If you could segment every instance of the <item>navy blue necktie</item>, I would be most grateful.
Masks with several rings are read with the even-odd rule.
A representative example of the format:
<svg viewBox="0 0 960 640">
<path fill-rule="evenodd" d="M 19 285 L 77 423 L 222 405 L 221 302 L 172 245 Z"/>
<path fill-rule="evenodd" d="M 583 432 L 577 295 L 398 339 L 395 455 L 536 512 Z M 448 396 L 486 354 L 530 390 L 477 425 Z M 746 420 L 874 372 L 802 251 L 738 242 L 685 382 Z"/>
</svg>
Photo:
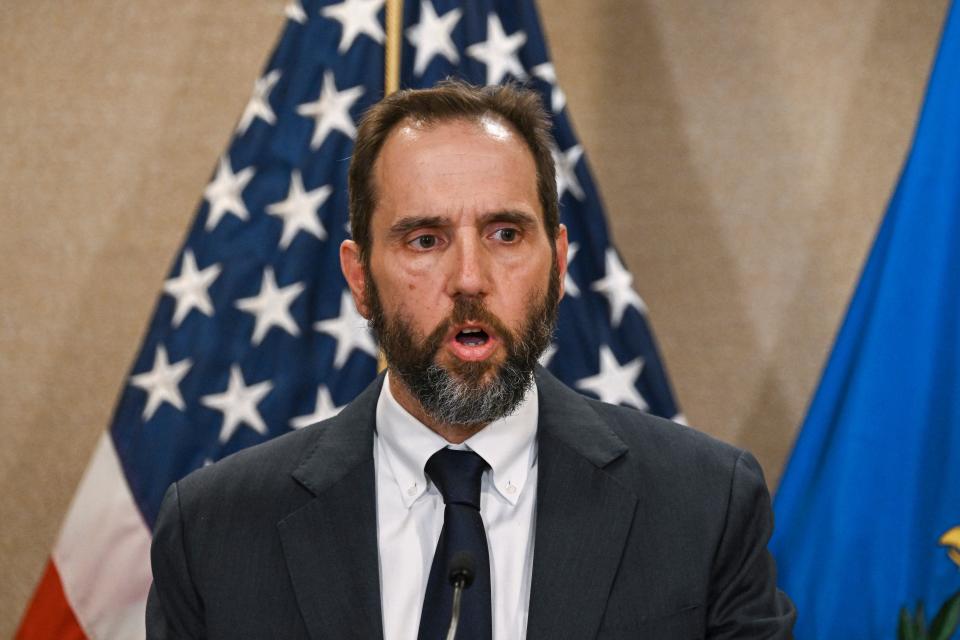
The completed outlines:
<svg viewBox="0 0 960 640">
<path fill-rule="evenodd" d="M 461 614 L 456 636 L 457 640 L 492 640 L 489 555 L 485 533 L 480 511 L 480 485 L 483 472 L 488 466 L 481 456 L 471 451 L 460 451 L 445 448 L 434 454 L 425 465 L 425 471 L 443 495 L 445 506 L 443 527 L 434 556 L 423 605 L 418 640 L 442 640 L 446 637 L 452 614 L 453 588 L 450 583 L 448 565 L 454 554 L 463 551 L 471 553 L 475 560 L 476 576 L 472 585 L 464 591 L 461 603 Z"/>
</svg>

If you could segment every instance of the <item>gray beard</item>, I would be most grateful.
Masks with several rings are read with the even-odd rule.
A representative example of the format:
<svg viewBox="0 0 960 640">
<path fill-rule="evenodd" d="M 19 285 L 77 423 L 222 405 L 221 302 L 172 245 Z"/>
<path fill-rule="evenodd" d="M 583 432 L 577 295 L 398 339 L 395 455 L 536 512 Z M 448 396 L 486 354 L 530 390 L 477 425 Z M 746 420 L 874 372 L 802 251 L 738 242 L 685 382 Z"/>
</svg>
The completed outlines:
<svg viewBox="0 0 960 640">
<path fill-rule="evenodd" d="M 426 370 L 409 375 L 396 372 L 401 381 L 410 389 L 428 415 L 440 423 L 472 427 L 489 423 L 514 413 L 522 401 L 533 382 L 533 370 L 507 362 L 500 367 L 493 379 L 486 384 L 475 384 L 458 378 L 436 363 L 431 363 Z"/>
<path fill-rule="evenodd" d="M 546 292 L 527 316 L 524 326 L 516 333 L 511 331 L 476 298 L 457 298 L 450 317 L 444 321 L 427 337 L 418 340 L 410 323 L 401 317 L 387 318 L 384 313 L 372 274 L 366 273 L 371 311 L 370 324 L 386 356 L 390 370 L 417 400 L 428 416 L 439 423 L 472 428 L 492 422 L 515 412 L 532 384 L 537 359 L 550 342 L 555 326 L 559 301 L 559 277 L 555 265 L 550 274 Z M 492 327 L 504 342 L 507 353 L 504 363 L 498 365 L 482 362 L 458 362 L 449 370 L 436 362 L 436 357 L 451 326 L 471 320 L 483 322 Z"/>
</svg>

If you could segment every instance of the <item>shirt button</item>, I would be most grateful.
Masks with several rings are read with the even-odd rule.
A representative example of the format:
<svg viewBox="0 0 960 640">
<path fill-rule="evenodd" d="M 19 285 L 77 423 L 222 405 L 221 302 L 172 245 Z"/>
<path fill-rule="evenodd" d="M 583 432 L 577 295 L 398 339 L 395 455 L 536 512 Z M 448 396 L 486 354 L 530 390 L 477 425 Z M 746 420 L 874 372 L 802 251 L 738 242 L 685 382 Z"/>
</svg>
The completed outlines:
<svg viewBox="0 0 960 640">
<path fill-rule="evenodd" d="M 508 494 L 515 494 L 517 491 L 517 487 L 511 483 L 508 483 L 507 490 Z"/>
<path fill-rule="evenodd" d="M 409 496 L 413 496 L 416 494 L 417 490 L 417 485 L 418 484 L 414 483 L 408 488 L 407 493 Z"/>
</svg>

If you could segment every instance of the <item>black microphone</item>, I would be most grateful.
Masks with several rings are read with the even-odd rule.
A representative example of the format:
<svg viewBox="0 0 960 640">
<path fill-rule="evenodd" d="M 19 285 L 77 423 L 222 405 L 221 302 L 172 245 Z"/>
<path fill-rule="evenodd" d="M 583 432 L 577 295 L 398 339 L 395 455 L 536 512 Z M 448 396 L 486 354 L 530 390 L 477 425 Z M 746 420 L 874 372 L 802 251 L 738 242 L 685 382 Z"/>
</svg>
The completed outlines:
<svg viewBox="0 0 960 640">
<path fill-rule="evenodd" d="M 454 588 L 451 620 L 447 635 L 445 640 L 455 640 L 460 614 L 462 591 L 471 586 L 476 574 L 475 567 L 476 563 L 474 555 L 468 551 L 459 551 L 453 555 L 448 565 L 448 578 L 450 583 Z"/>
</svg>

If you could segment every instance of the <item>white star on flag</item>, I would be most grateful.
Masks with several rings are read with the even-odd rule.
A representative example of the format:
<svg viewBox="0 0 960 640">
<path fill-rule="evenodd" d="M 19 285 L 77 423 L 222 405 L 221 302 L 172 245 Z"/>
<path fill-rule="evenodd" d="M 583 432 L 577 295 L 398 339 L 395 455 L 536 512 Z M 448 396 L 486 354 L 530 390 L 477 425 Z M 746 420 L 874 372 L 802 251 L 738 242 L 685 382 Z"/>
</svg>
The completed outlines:
<svg viewBox="0 0 960 640">
<path fill-rule="evenodd" d="M 285 200 L 267 206 L 267 212 L 283 219 L 283 229 L 279 245 L 281 249 L 287 249 L 295 236 L 301 230 L 311 234 L 320 240 L 324 240 L 327 234 L 317 214 L 318 210 L 328 198 L 332 192 L 332 186 L 324 185 L 307 192 L 304 186 L 301 172 L 296 168 L 292 173 L 291 180 L 287 196 Z"/>
<path fill-rule="evenodd" d="M 182 412 L 185 408 L 185 404 L 179 389 L 179 383 L 192 366 L 192 362 L 188 357 L 176 363 L 170 364 L 165 346 L 159 345 L 156 350 L 152 370 L 131 376 L 131 384 L 146 391 L 148 396 L 142 415 L 144 422 L 149 421 L 162 403 L 167 402 Z"/>
<path fill-rule="evenodd" d="M 234 175 L 228 156 L 224 155 L 220 158 L 217 172 L 214 180 L 209 183 L 204 191 L 204 197 L 209 203 L 209 209 L 204 228 L 209 231 L 215 228 L 226 213 L 231 213 L 242 220 L 246 220 L 249 215 L 241 194 L 256 172 L 252 167 L 248 167 Z"/>
<path fill-rule="evenodd" d="M 538 359 L 539 364 L 544 367 L 547 367 L 549 363 L 556 354 L 558 352 L 558 348 L 555 343 L 550 343 Z"/>
<path fill-rule="evenodd" d="M 378 352 L 374 339 L 367 326 L 367 321 L 358 313 L 351 295 L 346 289 L 341 295 L 340 315 L 335 318 L 319 321 L 313 325 L 316 330 L 333 336 L 337 343 L 334 361 L 334 367 L 341 369 L 346 362 L 351 352 L 355 348 L 367 353 L 374 358 L 378 357 Z"/>
<path fill-rule="evenodd" d="M 297 107 L 297 113 L 306 117 L 313 117 L 315 121 L 315 127 L 310 144 L 311 149 L 316 150 L 321 146 L 330 131 L 337 130 L 352 138 L 355 136 L 356 130 L 353 120 L 348 111 L 364 92 L 364 88 L 361 84 L 342 91 L 337 90 L 333 72 L 328 70 L 324 74 L 321 92 L 317 101 L 302 104 Z"/>
<path fill-rule="evenodd" d="M 615 326 L 619 325 L 627 308 L 632 306 L 642 313 L 646 311 L 646 305 L 632 287 L 633 276 L 624 268 L 614 248 L 610 247 L 606 250 L 605 259 L 605 276 L 591 285 L 591 289 L 600 293 L 607 297 L 610 304 L 612 323 Z"/>
<path fill-rule="evenodd" d="M 554 113 L 560 113 L 563 109 L 565 105 L 565 95 L 557 82 L 555 68 L 552 63 L 548 62 L 535 66 L 532 70 L 534 76 L 538 77 L 551 85 L 551 108 Z"/>
<path fill-rule="evenodd" d="M 219 437 L 220 443 L 226 443 L 232 436 L 240 424 L 244 423 L 260 434 L 266 436 L 269 432 L 257 408 L 258 403 L 273 389 L 273 384 L 268 380 L 248 386 L 246 384 L 239 366 L 235 364 L 231 366 L 228 388 L 224 392 L 201 397 L 202 404 L 223 413 L 223 421 Z"/>
<path fill-rule="evenodd" d="M 576 175 L 576 167 L 583 154 L 583 149 L 580 144 L 576 144 L 563 152 L 551 145 L 551 150 L 556 170 L 556 177 L 558 200 L 562 199 L 565 192 L 569 191 L 578 201 L 583 201 L 585 195 Z"/>
<path fill-rule="evenodd" d="M 278 287 L 272 267 L 268 266 L 264 270 L 260 291 L 256 296 L 237 300 L 235 306 L 244 311 L 255 315 L 255 326 L 252 337 L 252 342 L 255 346 L 260 344 L 270 328 L 276 326 L 286 331 L 293 336 L 298 336 L 300 332 L 299 328 L 292 316 L 289 308 L 294 300 L 306 288 L 303 283 L 298 282 L 282 288 Z"/>
<path fill-rule="evenodd" d="M 499 17 L 496 13 L 489 13 L 487 21 L 487 40 L 470 46 L 466 50 L 466 54 L 486 64 L 487 73 L 486 84 L 491 85 L 499 84 L 508 73 L 521 80 L 527 78 L 517 53 L 526 41 L 526 34 L 522 31 L 518 31 L 507 37 Z"/>
<path fill-rule="evenodd" d="M 636 388 L 635 384 L 640 375 L 644 365 L 644 358 L 638 357 L 624 365 L 620 365 L 615 356 L 608 345 L 604 344 L 599 350 L 600 371 L 595 375 L 582 379 L 576 383 L 576 387 L 593 392 L 604 402 L 615 404 L 627 404 L 642 410 L 646 410 L 648 405 Z"/>
<path fill-rule="evenodd" d="M 281 76 L 281 72 L 275 69 L 255 81 L 253 92 L 237 125 L 237 130 L 240 135 L 244 134 L 255 119 L 259 117 L 270 125 L 275 124 L 276 116 L 269 102 L 269 96 Z"/>
<path fill-rule="evenodd" d="M 437 55 L 441 55 L 454 64 L 459 62 L 458 51 L 452 40 L 452 32 L 462 15 L 462 10 L 458 8 L 453 9 L 439 18 L 430 0 L 421 0 L 420 22 L 408 28 L 406 32 L 407 38 L 416 49 L 414 68 L 415 75 L 422 76 L 432 59 Z"/>
<path fill-rule="evenodd" d="M 569 268 L 570 263 L 574 260 L 580 246 L 576 243 L 571 243 L 568 245 L 567 258 L 567 269 L 564 282 L 564 294 L 577 297 L 581 294 L 578 286 L 572 277 Z"/>
<path fill-rule="evenodd" d="M 338 49 L 339 54 L 345 53 L 351 46 L 359 34 L 366 34 L 379 44 L 383 43 L 385 39 L 385 34 L 378 18 L 378 14 L 384 5 L 384 0 L 346 0 L 341 3 L 323 8 L 321 12 L 324 17 L 335 19 L 342 24 L 342 33 Z"/>
<path fill-rule="evenodd" d="M 300 0 L 293 0 L 285 6 L 284 12 L 287 18 L 300 24 L 304 24 L 307 20 L 307 16 L 303 8 Z"/>
<path fill-rule="evenodd" d="M 213 317 L 214 309 L 209 294 L 208 289 L 220 274 L 222 269 L 219 264 L 213 264 L 202 270 L 198 270 L 193 251 L 187 248 L 184 252 L 179 276 L 166 280 L 163 286 L 164 291 L 176 299 L 174 314 L 172 320 L 172 326 L 177 329 L 190 311 L 195 308 L 208 317 Z"/>
<path fill-rule="evenodd" d="M 315 407 L 313 413 L 292 418 L 289 423 L 292 428 L 299 429 L 324 420 L 337 414 L 343 408 L 334 405 L 330 392 L 325 385 L 320 385 L 317 391 L 317 395 Z"/>
</svg>

